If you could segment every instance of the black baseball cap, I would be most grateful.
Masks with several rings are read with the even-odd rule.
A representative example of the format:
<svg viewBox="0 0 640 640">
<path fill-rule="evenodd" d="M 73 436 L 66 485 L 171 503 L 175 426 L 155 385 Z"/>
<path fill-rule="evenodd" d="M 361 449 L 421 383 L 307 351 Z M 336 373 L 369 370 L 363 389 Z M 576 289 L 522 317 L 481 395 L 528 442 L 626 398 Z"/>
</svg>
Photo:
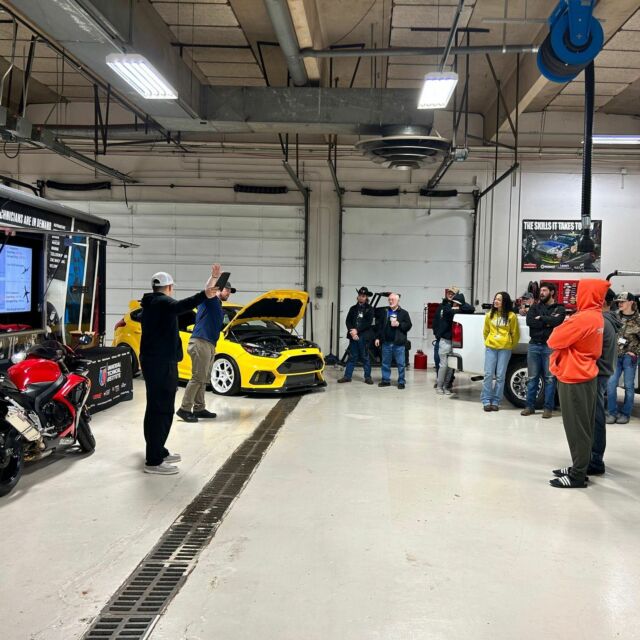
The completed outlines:
<svg viewBox="0 0 640 640">
<path fill-rule="evenodd" d="M 230 282 L 227 281 L 227 282 L 223 288 L 223 289 L 227 289 L 230 290 L 231 293 L 234 294 L 236 293 L 236 288 L 232 287 Z"/>
</svg>

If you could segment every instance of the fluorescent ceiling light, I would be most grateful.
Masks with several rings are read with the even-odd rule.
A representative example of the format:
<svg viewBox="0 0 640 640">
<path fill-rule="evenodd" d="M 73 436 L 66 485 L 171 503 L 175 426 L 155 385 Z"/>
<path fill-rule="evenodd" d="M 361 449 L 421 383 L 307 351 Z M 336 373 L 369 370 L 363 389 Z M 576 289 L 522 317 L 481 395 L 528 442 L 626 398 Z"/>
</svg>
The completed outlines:
<svg viewBox="0 0 640 640">
<path fill-rule="evenodd" d="M 177 92 L 163 77 L 144 56 L 137 54 L 109 54 L 106 59 L 107 65 L 112 69 L 134 89 L 146 99 L 159 99 L 170 100 L 179 98 Z"/>
<path fill-rule="evenodd" d="M 425 75 L 424 83 L 418 103 L 418 109 L 438 109 L 446 107 L 453 93 L 458 82 L 458 75 L 454 72 L 431 72 Z"/>
<path fill-rule="evenodd" d="M 640 135 L 618 135 L 598 134 L 593 136 L 593 144 L 610 145 L 640 145 Z"/>
</svg>

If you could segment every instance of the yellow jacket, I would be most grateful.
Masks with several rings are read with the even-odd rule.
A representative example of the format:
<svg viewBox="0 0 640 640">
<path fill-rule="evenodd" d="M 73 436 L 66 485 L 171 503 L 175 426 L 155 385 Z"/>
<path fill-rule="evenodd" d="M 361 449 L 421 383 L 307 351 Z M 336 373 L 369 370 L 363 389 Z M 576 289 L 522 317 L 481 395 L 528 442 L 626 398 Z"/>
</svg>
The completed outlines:
<svg viewBox="0 0 640 640">
<path fill-rule="evenodd" d="M 500 350 L 511 350 L 518 344 L 520 336 L 518 318 L 515 313 L 510 312 L 506 321 L 503 319 L 502 315 L 497 313 L 491 319 L 491 312 L 488 312 L 485 317 L 483 332 L 484 336 L 485 345 L 490 348 Z"/>
</svg>

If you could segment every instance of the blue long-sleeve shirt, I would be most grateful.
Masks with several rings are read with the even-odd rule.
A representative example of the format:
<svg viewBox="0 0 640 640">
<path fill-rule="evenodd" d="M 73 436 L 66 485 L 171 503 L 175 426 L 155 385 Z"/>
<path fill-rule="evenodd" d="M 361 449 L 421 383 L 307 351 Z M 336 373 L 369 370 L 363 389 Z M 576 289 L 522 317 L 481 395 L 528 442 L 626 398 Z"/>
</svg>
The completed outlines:
<svg viewBox="0 0 640 640">
<path fill-rule="evenodd" d="M 216 344 L 223 326 L 224 315 L 221 302 L 218 297 L 214 297 L 205 301 L 198 305 L 194 329 L 192 333 L 192 337 L 203 339 L 208 341 L 215 345 Z"/>
</svg>

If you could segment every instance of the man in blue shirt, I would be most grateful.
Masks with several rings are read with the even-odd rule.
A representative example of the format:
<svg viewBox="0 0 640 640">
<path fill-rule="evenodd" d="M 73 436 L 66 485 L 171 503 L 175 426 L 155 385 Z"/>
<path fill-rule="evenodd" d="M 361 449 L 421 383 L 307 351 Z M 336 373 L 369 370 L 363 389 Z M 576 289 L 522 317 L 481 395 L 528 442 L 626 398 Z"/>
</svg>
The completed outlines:
<svg viewBox="0 0 640 640">
<path fill-rule="evenodd" d="M 181 407 L 175 414 L 186 422 L 198 422 L 198 418 L 207 419 L 215 419 L 217 414 L 206 409 L 205 398 L 206 385 L 210 382 L 215 354 L 215 348 L 223 323 L 224 315 L 221 302 L 227 301 L 231 293 L 235 293 L 236 289 L 228 283 L 215 297 L 206 300 L 198 305 L 194 328 L 188 344 L 187 350 L 192 362 L 192 376 L 185 390 Z"/>
</svg>

